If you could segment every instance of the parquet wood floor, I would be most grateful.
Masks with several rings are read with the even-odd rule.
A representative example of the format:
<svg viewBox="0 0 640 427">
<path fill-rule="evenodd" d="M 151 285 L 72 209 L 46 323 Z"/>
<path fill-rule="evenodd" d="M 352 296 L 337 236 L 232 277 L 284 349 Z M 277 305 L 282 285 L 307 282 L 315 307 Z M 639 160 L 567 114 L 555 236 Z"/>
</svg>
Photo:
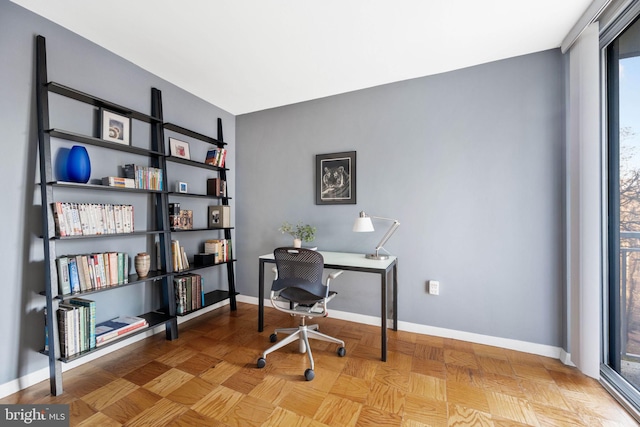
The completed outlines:
<svg viewBox="0 0 640 427">
<path fill-rule="evenodd" d="M 48 380 L 3 399 L 0 403 L 64 403 L 70 405 L 71 426 L 229 426 L 234 427 L 257 426 L 496 426 L 637 426 L 635 422 L 596 381 L 554 359 L 455 340 L 389 330 L 388 362 L 380 362 L 379 328 L 329 318 L 319 319 L 320 330 L 346 340 L 347 356 L 338 358 L 333 344 L 311 341 L 316 365 L 316 378 L 309 383 L 302 377 L 308 362 L 295 343 L 269 355 L 265 369 L 257 369 L 256 361 L 263 350 L 271 345 L 268 338 L 274 327 L 293 326 L 296 320 L 268 308 L 265 312 L 265 332 L 257 333 L 257 306 L 239 303 L 238 312 L 230 312 L 227 306 L 180 325 L 180 339 L 171 342 L 164 340 L 164 334 L 158 334 L 64 373 L 65 394 L 55 397 L 50 395 Z"/>
</svg>

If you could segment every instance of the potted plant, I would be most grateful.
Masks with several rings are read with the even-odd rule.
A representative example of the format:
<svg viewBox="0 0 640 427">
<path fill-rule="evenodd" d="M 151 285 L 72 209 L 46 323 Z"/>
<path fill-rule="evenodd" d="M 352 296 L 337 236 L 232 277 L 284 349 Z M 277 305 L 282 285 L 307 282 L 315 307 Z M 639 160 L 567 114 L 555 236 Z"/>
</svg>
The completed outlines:
<svg viewBox="0 0 640 427">
<path fill-rule="evenodd" d="M 294 247 L 301 247 L 302 241 L 306 242 L 310 242 L 314 240 L 315 236 L 316 228 L 308 224 L 304 224 L 301 222 L 299 222 L 295 225 L 291 224 L 285 221 L 279 229 L 282 234 L 287 233 L 294 238 Z"/>
</svg>

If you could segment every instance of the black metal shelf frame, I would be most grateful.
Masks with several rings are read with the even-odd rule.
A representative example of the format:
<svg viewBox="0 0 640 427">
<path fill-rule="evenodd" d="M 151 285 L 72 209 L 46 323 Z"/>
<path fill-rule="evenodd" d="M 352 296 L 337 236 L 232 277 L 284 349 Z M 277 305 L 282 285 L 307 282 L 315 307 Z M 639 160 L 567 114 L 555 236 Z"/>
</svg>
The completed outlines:
<svg viewBox="0 0 640 427">
<path fill-rule="evenodd" d="M 147 157 L 151 166 L 166 170 L 164 151 L 164 134 L 161 93 L 155 88 L 151 88 L 151 115 L 138 112 L 108 101 L 48 80 L 47 74 L 46 43 L 44 36 L 36 36 L 36 89 L 41 206 L 42 236 L 54 236 L 55 222 L 50 206 L 55 199 L 53 189 L 59 188 L 90 191 L 97 190 L 134 192 L 143 193 L 154 200 L 156 215 L 155 229 L 129 233 L 107 234 L 84 236 L 50 237 L 43 240 L 45 267 L 45 287 L 47 326 L 47 332 L 49 339 L 49 349 L 45 353 L 49 360 L 49 372 L 51 395 L 60 395 L 63 391 L 61 362 L 76 360 L 103 348 L 107 345 L 65 358 L 61 358 L 56 311 L 60 302 L 70 298 L 87 295 L 142 283 L 149 281 L 161 283 L 169 295 L 174 294 L 172 272 L 162 273 L 153 272 L 143 279 L 134 275 L 129 276 L 130 283 L 110 287 L 86 291 L 70 295 L 60 295 L 59 291 L 56 261 L 56 245 L 66 240 L 158 235 L 162 248 L 168 248 L 170 244 L 170 231 L 168 225 L 168 202 L 166 190 L 161 191 L 123 188 L 96 185 L 61 182 L 54 179 L 51 152 L 51 138 L 58 138 L 107 149 L 131 153 Z M 111 143 L 101 139 L 64 130 L 51 128 L 49 118 L 49 93 L 55 93 L 100 108 L 104 108 L 149 124 L 151 133 L 151 150 L 136 147 Z M 134 333 L 141 333 L 159 325 L 164 325 L 167 339 L 172 340 L 178 337 L 177 320 L 175 313 L 175 302 L 170 299 L 167 314 L 153 312 L 140 315 L 148 320 L 149 326 Z M 124 337 L 107 344 L 109 345 L 121 341 Z M 161 256 L 168 255 L 165 249 Z"/>
<path fill-rule="evenodd" d="M 154 190 L 114 187 L 103 185 L 70 183 L 54 180 L 51 152 L 51 138 L 74 142 L 147 157 L 150 165 L 164 171 L 165 183 L 169 182 L 167 170 L 167 161 L 216 172 L 222 180 L 227 180 L 226 168 L 166 155 L 164 129 L 222 148 L 226 145 L 222 136 L 222 121 L 218 119 L 218 138 L 213 138 L 170 123 L 163 123 L 161 91 L 151 88 L 151 114 L 146 114 L 49 80 L 47 75 L 46 44 L 44 36 L 36 36 L 36 87 L 41 206 L 42 236 L 53 236 L 43 239 L 45 266 L 45 291 L 49 349 L 43 352 L 49 359 L 50 388 L 52 395 L 60 395 L 63 391 L 61 363 L 77 360 L 89 354 L 160 325 L 164 325 L 167 339 L 172 340 L 178 337 L 175 299 L 170 298 L 164 314 L 156 311 L 139 315 L 148 321 L 149 325 L 99 347 L 65 358 L 61 357 L 56 313 L 59 303 L 69 299 L 136 285 L 147 282 L 157 282 L 162 286 L 167 295 L 174 295 L 174 276 L 190 272 L 225 265 L 227 270 L 228 291 L 217 290 L 204 294 L 205 307 L 229 299 L 232 311 L 236 309 L 235 275 L 234 271 L 235 259 L 212 265 L 194 267 L 181 271 L 173 271 L 171 263 L 171 233 L 187 231 L 202 232 L 222 231 L 226 239 L 231 239 L 232 227 L 213 229 L 169 230 L 168 197 L 182 197 L 208 198 L 227 205 L 231 197 L 170 192 L 166 190 Z M 129 274 L 129 283 L 71 294 L 59 294 L 56 260 L 56 245 L 76 239 L 125 238 L 151 235 L 158 235 L 161 264 L 158 271 L 152 271 L 144 278 Z M 55 200 L 54 189 L 85 191 L 104 191 L 138 193 L 152 197 L 156 208 L 155 229 L 125 233 L 79 236 L 55 236 L 55 220 L 49 205 Z M 103 108 L 150 125 L 151 149 L 114 143 L 98 138 L 62 129 L 52 128 L 49 119 L 49 93 L 54 93 L 99 108 Z"/>
</svg>

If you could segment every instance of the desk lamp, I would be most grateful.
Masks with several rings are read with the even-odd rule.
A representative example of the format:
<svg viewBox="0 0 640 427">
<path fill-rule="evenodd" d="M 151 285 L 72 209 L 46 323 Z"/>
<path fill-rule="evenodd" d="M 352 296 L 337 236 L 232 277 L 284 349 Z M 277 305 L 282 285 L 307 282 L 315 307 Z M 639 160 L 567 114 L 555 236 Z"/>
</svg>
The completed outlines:
<svg viewBox="0 0 640 427">
<path fill-rule="evenodd" d="M 400 224 L 398 220 L 387 218 L 367 215 L 364 211 L 361 211 L 355 221 L 353 227 L 353 232 L 370 232 L 375 231 L 371 220 L 372 218 L 377 219 L 385 220 L 394 222 L 384 235 L 378 244 L 375 249 L 375 253 L 371 254 L 366 254 L 365 257 L 369 259 L 380 260 L 388 259 L 388 255 L 380 255 L 378 250 L 382 249 L 384 250 L 383 246 L 393 234 L 399 226 Z"/>
</svg>

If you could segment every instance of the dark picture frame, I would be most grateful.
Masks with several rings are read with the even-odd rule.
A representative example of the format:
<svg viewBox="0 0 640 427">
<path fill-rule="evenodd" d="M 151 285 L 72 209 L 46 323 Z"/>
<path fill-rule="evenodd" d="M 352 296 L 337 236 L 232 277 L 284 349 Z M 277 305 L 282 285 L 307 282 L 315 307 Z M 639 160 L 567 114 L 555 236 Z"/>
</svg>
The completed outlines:
<svg viewBox="0 0 640 427">
<path fill-rule="evenodd" d="M 131 145 L 131 119 L 123 115 L 101 108 L 100 111 L 101 118 L 100 123 L 100 134 L 101 138 L 107 141 L 125 145 Z"/>
<path fill-rule="evenodd" d="M 316 193 L 316 205 L 342 204 L 356 204 L 356 151 L 349 151 L 336 153 L 316 155 L 315 179 Z"/>
</svg>

